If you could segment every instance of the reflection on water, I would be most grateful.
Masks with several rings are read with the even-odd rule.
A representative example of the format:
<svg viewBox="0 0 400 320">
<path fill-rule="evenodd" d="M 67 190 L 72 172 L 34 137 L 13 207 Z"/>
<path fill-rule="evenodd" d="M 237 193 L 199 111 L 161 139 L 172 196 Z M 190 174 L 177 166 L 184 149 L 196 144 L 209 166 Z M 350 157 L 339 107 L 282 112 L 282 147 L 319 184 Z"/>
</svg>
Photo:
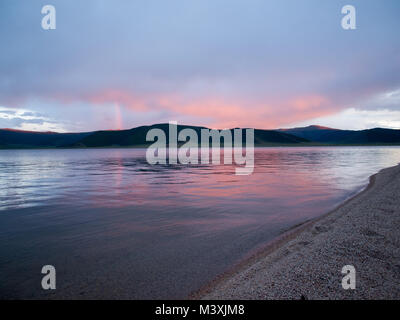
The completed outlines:
<svg viewBox="0 0 400 320">
<path fill-rule="evenodd" d="M 256 148 L 254 174 L 247 176 L 234 176 L 236 165 L 147 165 L 144 149 L 0 150 L 0 273 L 8 279 L 0 284 L 0 297 L 110 297 L 133 298 L 169 298 L 182 297 L 231 265 L 253 249 L 271 239 L 290 226 L 322 214 L 365 186 L 370 175 L 385 167 L 397 164 L 400 160 L 400 147 L 342 147 L 314 148 Z M 60 279 L 56 293 L 40 292 L 36 281 L 40 281 L 40 269 L 43 264 L 54 264 Z M 39 270 L 39 275 L 32 274 L 33 270 Z"/>
</svg>

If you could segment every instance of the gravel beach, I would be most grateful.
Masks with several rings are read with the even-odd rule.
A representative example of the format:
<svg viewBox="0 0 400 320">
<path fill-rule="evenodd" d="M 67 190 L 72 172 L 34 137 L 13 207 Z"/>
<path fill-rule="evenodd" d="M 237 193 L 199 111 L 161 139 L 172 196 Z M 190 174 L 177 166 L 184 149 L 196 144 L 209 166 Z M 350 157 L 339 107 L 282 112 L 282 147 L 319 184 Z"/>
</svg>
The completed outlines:
<svg viewBox="0 0 400 320">
<path fill-rule="evenodd" d="M 223 276 L 196 294 L 191 298 L 212 299 L 400 299 L 400 165 L 385 169 L 370 178 L 370 184 L 366 189 L 331 212 L 318 219 L 294 228 L 266 247 L 250 260 L 229 274 Z M 343 290 L 341 282 L 344 276 L 341 272 L 344 265 L 351 265 L 355 267 L 356 275 L 356 289 Z"/>
</svg>

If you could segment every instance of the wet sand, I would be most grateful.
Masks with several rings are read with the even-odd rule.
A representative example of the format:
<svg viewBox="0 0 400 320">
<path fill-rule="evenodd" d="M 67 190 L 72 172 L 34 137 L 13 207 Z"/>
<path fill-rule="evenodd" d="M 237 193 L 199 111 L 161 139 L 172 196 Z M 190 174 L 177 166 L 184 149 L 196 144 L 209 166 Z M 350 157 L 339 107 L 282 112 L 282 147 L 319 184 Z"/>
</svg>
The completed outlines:
<svg viewBox="0 0 400 320">
<path fill-rule="evenodd" d="M 322 217 L 291 229 L 231 272 L 226 273 L 195 294 L 190 298 L 214 299 L 400 299 L 400 165 L 381 170 L 378 174 L 371 176 L 369 186 L 362 192 Z M 344 276 L 341 272 L 344 265 L 354 265 L 356 272 L 356 290 L 344 290 L 341 283 Z"/>
</svg>

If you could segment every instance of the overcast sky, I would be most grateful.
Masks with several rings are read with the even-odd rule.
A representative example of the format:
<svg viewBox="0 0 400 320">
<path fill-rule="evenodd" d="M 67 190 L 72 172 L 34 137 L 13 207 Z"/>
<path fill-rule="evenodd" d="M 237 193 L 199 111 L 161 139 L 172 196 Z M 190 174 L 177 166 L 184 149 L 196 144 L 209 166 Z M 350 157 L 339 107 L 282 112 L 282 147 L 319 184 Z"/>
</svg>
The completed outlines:
<svg viewBox="0 0 400 320">
<path fill-rule="evenodd" d="M 216 128 L 240 127 L 274 128 L 313 124 L 350 129 L 381 127 L 400 128 L 400 0 L 302 0 L 140 0 L 30 1 L 0 0 L 0 127 L 34 130 L 81 131 L 130 128 L 138 125 L 172 121 L 187 124 L 204 125 Z M 346 3 L 356 7 L 356 30 L 344 30 L 341 26 L 341 9 Z M 43 30 L 41 8 L 48 3 L 56 7 L 56 30 Z"/>
</svg>

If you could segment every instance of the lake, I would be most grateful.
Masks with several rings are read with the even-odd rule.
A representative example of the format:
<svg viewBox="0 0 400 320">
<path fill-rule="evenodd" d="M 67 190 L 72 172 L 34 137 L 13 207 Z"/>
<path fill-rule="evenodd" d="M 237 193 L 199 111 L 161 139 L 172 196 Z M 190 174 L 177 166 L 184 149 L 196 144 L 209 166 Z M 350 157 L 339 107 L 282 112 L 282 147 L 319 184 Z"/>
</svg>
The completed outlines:
<svg viewBox="0 0 400 320">
<path fill-rule="evenodd" d="M 369 176 L 386 167 L 400 163 L 400 147 L 283 147 L 279 148 L 256 148 L 254 174 L 246 176 L 234 175 L 235 165 L 148 165 L 145 158 L 145 149 L 73 149 L 51 150 L 0 150 L 0 298 L 87 298 L 162 299 L 183 298 L 292 226 L 324 214 L 365 187 Z M 53 265 L 57 271 L 57 289 L 53 291 L 41 290 L 41 270 L 43 265 Z"/>
</svg>

